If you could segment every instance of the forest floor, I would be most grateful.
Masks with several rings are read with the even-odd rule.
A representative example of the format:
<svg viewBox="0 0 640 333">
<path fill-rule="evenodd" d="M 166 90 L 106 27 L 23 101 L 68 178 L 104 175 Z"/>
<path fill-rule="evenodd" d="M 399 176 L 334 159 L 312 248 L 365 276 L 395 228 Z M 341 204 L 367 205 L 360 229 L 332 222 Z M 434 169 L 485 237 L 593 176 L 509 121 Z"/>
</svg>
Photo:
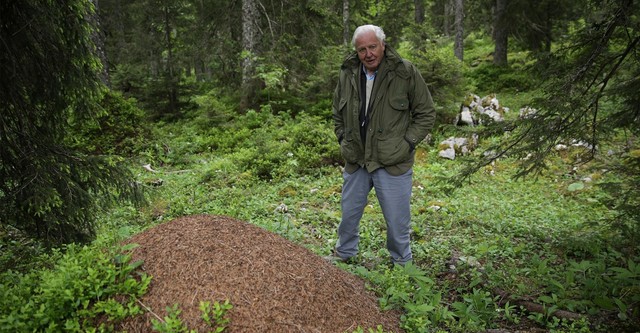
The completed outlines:
<svg viewBox="0 0 640 333">
<path fill-rule="evenodd" d="M 354 332 L 360 328 L 366 331 L 381 326 L 385 332 L 402 332 L 399 326 L 400 312 L 381 311 L 376 296 L 367 286 L 363 279 L 342 270 L 310 251 L 260 227 L 230 217 L 207 215 L 193 215 L 179 218 L 148 229 L 127 241 L 140 245 L 134 250 L 133 261 L 144 260 L 143 270 L 153 278 L 149 290 L 139 301 L 151 312 L 127 320 L 120 328 L 131 332 L 148 332 L 152 330 L 152 320 L 167 317 L 166 308 L 178 304 L 182 322 L 192 329 L 203 332 L 210 331 L 211 327 L 202 320 L 199 305 L 200 301 L 221 302 L 229 300 L 233 307 L 226 316 L 230 319 L 226 332 Z"/>
</svg>

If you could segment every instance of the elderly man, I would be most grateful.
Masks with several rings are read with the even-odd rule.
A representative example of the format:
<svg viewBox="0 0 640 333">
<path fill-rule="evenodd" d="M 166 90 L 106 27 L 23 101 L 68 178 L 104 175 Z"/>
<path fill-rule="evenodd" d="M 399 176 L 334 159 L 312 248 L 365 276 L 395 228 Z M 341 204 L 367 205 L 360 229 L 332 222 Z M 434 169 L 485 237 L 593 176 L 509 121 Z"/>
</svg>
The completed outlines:
<svg viewBox="0 0 640 333">
<path fill-rule="evenodd" d="M 435 119 L 435 110 L 429 90 L 422 77 L 414 65 L 400 57 L 398 53 L 385 43 L 385 34 L 381 28 L 373 25 L 363 25 L 355 30 L 352 41 L 355 51 L 347 57 L 340 69 L 339 80 L 333 96 L 333 117 L 335 124 L 335 131 L 345 162 L 341 203 L 342 217 L 338 230 L 338 240 L 331 260 L 348 261 L 357 254 L 359 241 L 359 224 L 366 206 L 369 193 L 373 187 L 387 224 L 387 247 L 392 263 L 403 265 L 412 260 L 410 244 L 410 204 L 415 147 L 423 140 L 433 127 Z"/>
</svg>

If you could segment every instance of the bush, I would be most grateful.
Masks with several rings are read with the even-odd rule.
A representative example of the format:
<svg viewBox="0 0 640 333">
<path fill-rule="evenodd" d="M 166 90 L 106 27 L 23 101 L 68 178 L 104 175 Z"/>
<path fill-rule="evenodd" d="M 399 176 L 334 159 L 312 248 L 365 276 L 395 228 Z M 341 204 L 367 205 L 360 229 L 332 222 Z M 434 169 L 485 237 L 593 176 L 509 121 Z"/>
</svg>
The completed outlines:
<svg viewBox="0 0 640 333">
<path fill-rule="evenodd" d="M 534 89 L 540 84 L 528 72 L 526 67 L 517 65 L 509 66 L 495 66 L 490 63 L 482 63 L 476 68 L 465 74 L 473 86 L 477 87 L 477 90 L 482 93 L 501 92 L 509 91 L 514 92 L 525 91 Z"/>
<path fill-rule="evenodd" d="M 405 50 L 405 44 L 398 51 L 402 54 L 407 54 L 405 57 L 414 63 L 420 71 L 425 81 L 428 85 L 438 112 L 438 123 L 447 122 L 455 117 L 458 111 L 459 100 L 465 93 L 465 87 L 464 76 L 462 71 L 463 65 L 454 55 L 451 46 L 443 46 L 435 43 L 422 50 Z"/>
<path fill-rule="evenodd" d="M 74 121 L 68 140 L 73 140 L 74 147 L 91 154 L 128 156 L 138 151 L 143 144 L 144 139 L 150 135 L 146 126 L 144 112 L 137 107 L 134 99 L 125 99 L 120 93 L 109 91 L 103 97 L 98 107 L 96 118 L 85 121 Z"/>
<path fill-rule="evenodd" d="M 135 270 L 142 262 L 130 263 L 130 254 L 106 253 L 97 248 L 79 247 L 71 245 L 56 264 L 54 270 L 44 270 L 21 274 L 9 271 L 1 275 L 0 292 L 3 296 L 0 300 L 0 327 L 6 332 L 33 332 L 56 331 L 83 332 L 101 330 L 113 330 L 114 324 L 127 317 L 143 312 L 134 301 L 146 292 L 151 279 L 147 274 L 136 275 Z M 123 248 L 125 252 L 133 247 Z"/>
<path fill-rule="evenodd" d="M 235 146 L 241 148 L 233 155 L 241 170 L 249 170 L 262 179 L 270 179 L 315 173 L 317 168 L 341 162 L 338 146 L 333 133 L 327 125 L 327 121 L 322 118 L 301 113 L 293 119 L 286 114 L 274 116 L 267 112 L 258 113 L 251 111 L 242 119 L 238 119 L 239 128 L 252 128 L 249 134 L 245 131 L 231 132 L 234 139 Z M 262 127 L 254 127 L 258 123 L 262 123 Z M 237 136 L 232 133 L 242 136 Z"/>
</svg>

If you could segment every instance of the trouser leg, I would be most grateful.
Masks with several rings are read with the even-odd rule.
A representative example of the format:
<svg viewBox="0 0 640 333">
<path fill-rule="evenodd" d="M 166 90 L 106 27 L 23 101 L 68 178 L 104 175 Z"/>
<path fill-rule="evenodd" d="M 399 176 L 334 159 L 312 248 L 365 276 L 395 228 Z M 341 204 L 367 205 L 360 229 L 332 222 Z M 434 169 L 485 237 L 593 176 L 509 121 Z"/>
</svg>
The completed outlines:
<svg viewBox="0 0 640 333">
<path fill-rule="evenodd" d="M 338 228 L 338 240 L 336 246 L 336 251 L 339 256 L 343 258 L 349 258 L 354 256 L 358 253 L 359 233 L 359 224 L 363 214 L 367 201 L 368 195 L 372 187 L 371 176 L 365 169 L 361 168 L 351 174 L 344 172 L 343 175 L 344 181 L 342 191 L 341 203 L 342 213 L 342 217 L 341 222 Z"/>
<path fill-rule="evenodd" d="M 400 176 L 393 176 L 383 169 L 379 169 L 373 172 L 373 182 L 377 197 L 387 224 L 387 248 L 394 263 L 404 264 L 412 259 L 412 254 L 410 246 L 410 203 L 412 187 L 412 169 Z"/>
</svg>

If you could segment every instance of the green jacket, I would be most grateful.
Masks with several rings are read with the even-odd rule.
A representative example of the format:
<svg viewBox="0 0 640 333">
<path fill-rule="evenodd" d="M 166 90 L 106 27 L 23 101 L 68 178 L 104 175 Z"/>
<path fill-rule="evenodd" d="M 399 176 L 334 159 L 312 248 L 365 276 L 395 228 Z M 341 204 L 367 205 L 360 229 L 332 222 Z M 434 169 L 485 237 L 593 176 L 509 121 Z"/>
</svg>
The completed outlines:
<svg viewBox="0 0 640 333">
<path fill-rule="evenodd" d="M 416 145 L 421 142 L 432 129 L 436 116 L 433 101 L 427 86 L 419 72 L 414 65 L 403 59 L 390 46 L 386 45 L 384 57 L 378 69 L 372 92 L 372 103 L 369 112 L 370 117 L 364 146 L 361 138 L 359 115 L 361 99 L 359 91 L 362 66 L 355 51 L 349 55 L 341 66 L 339 81 L 335 90 L 333 100 L 333 118 L 335 125 L 335 133 L 340 143 L 341 153 L 346 162 L 345 169 L 349 174 L 364 166 L 370 173 L 383 166 L 391 175 L 400 175 L 408 171 L 413 165 Z"/>
</svg>

